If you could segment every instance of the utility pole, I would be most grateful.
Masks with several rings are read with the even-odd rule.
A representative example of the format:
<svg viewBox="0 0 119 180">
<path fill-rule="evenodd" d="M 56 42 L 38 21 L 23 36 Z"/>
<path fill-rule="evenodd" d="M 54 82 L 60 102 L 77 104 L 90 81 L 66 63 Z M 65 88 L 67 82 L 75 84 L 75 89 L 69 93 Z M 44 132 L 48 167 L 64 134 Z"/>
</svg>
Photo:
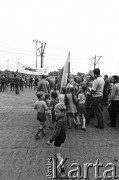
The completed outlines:
<svg viewBox="0 0 119 180">
<path fill-rule="evenodd" d="M 96 68 L 97 62 L 99 65 L 99 62 L 102 56 L 96 56 L 96 54 L 94 58 L 92 58 L 88 59 L 91 61 L 94 66 L 94 70 Z M 97 59 L 98 57 L 98 61 Z"/>
<path fill-rule="evenodd" d="M 44 52 L 46 44 L 45 42 L 44 46 L 42 42 L 41 44 L 41 47 L 38 49 L 41 57 L 41 68 L 43 68 L 43 66 L 44 60 L 43 62 L 44 54 L 46 52 Z M 41 49 L 41 50 L 40 51 L 40 49 Z"/>
<path fill-rule="evenodd" d="M 98 62 L 98 67 L 99 69 L 99 64 L 104 62 Z"/>
<path fill-rule="evenodd" d="M 36 44 L 36 69 L 37 67 L 37 55 L 38 57 L 37 53 L 38 47 L 37 49 L 38 43 L 41 43 L 41 41 L 35 39 L 35 40 L 32 41 Z"/>
</svg>

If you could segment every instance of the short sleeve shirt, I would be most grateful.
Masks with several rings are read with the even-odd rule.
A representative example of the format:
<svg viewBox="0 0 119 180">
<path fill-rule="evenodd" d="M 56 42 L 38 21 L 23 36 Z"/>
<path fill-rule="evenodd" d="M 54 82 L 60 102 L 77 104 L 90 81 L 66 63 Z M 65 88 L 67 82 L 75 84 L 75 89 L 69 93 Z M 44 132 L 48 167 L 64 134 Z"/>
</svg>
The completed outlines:
<svg viewBox="0 0 119 180">
<path fill-rule="evenodd" d="M 45 101 L 41 100 L 40 102 L 38 99 L 35 103 L 35 109 L 37 109 L 37 112 L 44 113 L 47 109 L 48 111 L 48 108 Z"/>
<path fill-rule="evenodd" d="M 96 97 L 103 96 L 104 83 L 104 79 L 100 76 L 101 77 L 97 77 L 93 82 L 92 88 L 95 92 L 93 95 L 93 97 Z"/>
</svg>

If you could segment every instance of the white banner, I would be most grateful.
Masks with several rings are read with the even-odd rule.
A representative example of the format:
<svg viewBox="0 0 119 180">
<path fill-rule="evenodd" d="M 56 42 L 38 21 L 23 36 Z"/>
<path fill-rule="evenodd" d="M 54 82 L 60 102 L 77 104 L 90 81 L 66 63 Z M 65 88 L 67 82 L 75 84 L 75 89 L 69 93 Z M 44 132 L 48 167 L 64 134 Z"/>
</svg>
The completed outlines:
<svg viewBox="0 0 119 180">
<path fill-rule="evenodd" d="M 42 68 L 38 69 L 29 67 L 24 65 L 20 63 L 18 63 L 18 72 L 26 74 L 35 75 L 48 75 L 48 69 L 46 68 Z"/>
</svg>

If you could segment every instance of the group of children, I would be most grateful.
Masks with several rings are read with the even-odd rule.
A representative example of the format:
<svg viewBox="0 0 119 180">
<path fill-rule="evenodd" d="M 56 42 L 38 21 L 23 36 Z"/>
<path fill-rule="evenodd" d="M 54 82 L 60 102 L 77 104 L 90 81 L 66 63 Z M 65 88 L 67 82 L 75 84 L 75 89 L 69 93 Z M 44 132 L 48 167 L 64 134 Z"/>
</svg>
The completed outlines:
<svg viewBox="0 0 119 180">
<path fill-rule="evenodd" d="M 57 121 L 56 113 L 55 112 L 55 108 L 56 104 L 61 103 L 63 103 L 66 107 L 65 113 L 67 125 L 67 128 L 71 129 L 74 125 L 75 128 L 80 125 L 82 130 L 86 130 L 86 125 L 85 127 L 86 122 L 85 118 L 86 108 L 85 103 L 86 99 L 85 88 L 83 87 L 79 87 L 78 92 L 76 93 L 74 88 L 73 87 L 66 89 L 67 88 L 62 88 L 60 93 L 59 94 L 55 91 L 52 91 L 51 94 L 45 94 L 45 93 L 41 91 L 36 93 L 38 99 L 37 100 L 35 103 L 35 109 L 37 109 L 37 120 L 41 121 L 40 122 L 40 127 L 36 135 L 36 138 L 39 138 L 39 134 L 42 132 L 43 137 L 45 134 L 44 129 L 45 125 L 45 121 L 48 120 L 49 122 L 49 128 L 54 129 L 55 125 Z"/>
<path fill-rule="evenodd" d="M 45 94 L 41 91 L 36 93 L 38 99 L 35 103 L 34 109 L 38 110 L 37 111 L 37 119 L 40 123 L 40 126 L 38 131 L 35 136 L 36 139 L 40 139 L 41 133 L 43 137 L 45 134 L 44 130 L 45 126 L 45 121 L 48 120 L 49 122 L 49 128 L 54 129 L 54 133 L 47 143 L 49 145 L 53 142 L 54 142 L 55 150 L 55 155 L 57 158 L 59 162 L 59 168 L 60 168 L 63 161 L 63 159 L 60 154 L 60 152 L 61 146 L 64 142 L 66 138 L 66 129 L 69 128 L 71 129 L 74 125 L 75 128 L 80 125 L 82 126 L 81 129 L 86 130 L 85 123 L 86 123 L 85 116 L 86 111 L 85 102 L 86 100 L 85 89 L 84 87 L 80 87 L 76 93 L 75 89 L 72 87 L 68 88 L 62 88 L 60 93 L 59 94 L 55 91 L 52 91 L 50 95 L 49 94 Z"/>
</svg>

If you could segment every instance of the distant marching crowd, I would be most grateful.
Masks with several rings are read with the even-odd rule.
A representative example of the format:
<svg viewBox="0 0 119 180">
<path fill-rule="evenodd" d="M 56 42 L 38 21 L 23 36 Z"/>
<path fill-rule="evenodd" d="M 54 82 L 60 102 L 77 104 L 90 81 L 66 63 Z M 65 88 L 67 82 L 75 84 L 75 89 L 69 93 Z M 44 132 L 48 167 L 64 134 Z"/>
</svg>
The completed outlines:
<svg viewBox="0 0 119 180">
<path fill-rule="evenodd" d="M 27 87 L 32 88 L 32 87 L 37 88 L 38 82 L 39 80 L 37 76 L 34 77 L 25 75 L 24 77 L 22 74 L 22 76 L 14 74 L 14 75 L 9 76 L 9 75 L 7 76 L 1 75 L 0 80 L 0 92 L 3 92 L 8 89 L 8 86 L 10 86 L 10 90 L 13 91 L 15 91 L 16 94 L 19 94 L 19 90 L 23 91 L 24 86 L 26 89 Z"/>
</svg>

